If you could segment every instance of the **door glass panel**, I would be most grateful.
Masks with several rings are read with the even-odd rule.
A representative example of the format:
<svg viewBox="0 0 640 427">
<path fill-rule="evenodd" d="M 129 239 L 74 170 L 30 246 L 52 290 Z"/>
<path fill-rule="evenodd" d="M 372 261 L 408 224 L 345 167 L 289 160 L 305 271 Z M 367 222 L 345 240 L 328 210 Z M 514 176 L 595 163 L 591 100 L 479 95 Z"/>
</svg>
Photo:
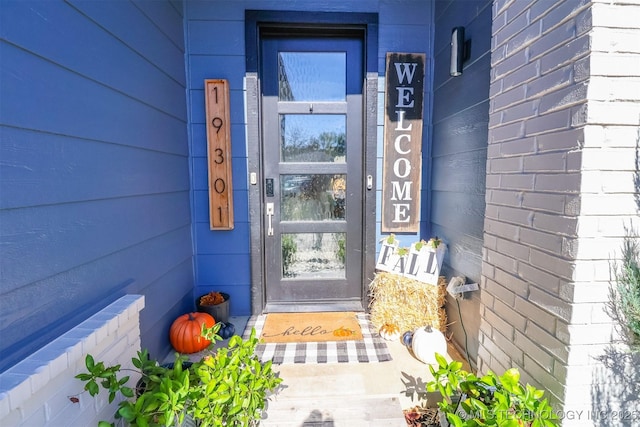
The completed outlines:
<svg viewBox="0 0 640 427">
<path fill-rule="evenodd" d="M 346 233 L 288 233 L 282 235 L 282 278 L 296 278 L 300 279 L 309 278 L 317 279 L 328 278 L 332 279 L 345 277 L 345 264 L 346 254 L 345 249 Z"/>
<path fill-rule="evenodd" d="M 298 175 L 281 175 L 281 220 L 286 221 L 310 221 L 345 220 L 345 214 L 346 175 L 342 174 L 331 175 L 325 174 L 300 174 Z"/>
<path fill-rule="evenodd" d="M 284 101 L 344 101 L 346 97 L 346 52 L 279 52 L 278 61 L 279 100 Z"/>
<path fill-rule="evenodd" d="M 328 115 L 316 114 L 312 115 L 282 114 L 280 119 L 281 156 L 282 162 L 323 162 L 346 163 L 346 115 Z"/>
<path fill-rule="evenodd" d="M 363 177 L 366 141 L 364 137 L 364 99 L 362 91 L 365 86 L 363 39 L 358 35 L 339 32 L 325 36 L 325 31 L 283 36 L 266 30 L 260 33 L 260 79 L 261 145 L 254 153 L 256 163 L 261 165 L 260 199 L 251 199 L 263 209 L 261 227 L 254 227 L 264 232 L 259 241 L 263 262 L 263 275 L 255 278 L 256 283 L 264 278 L 264 306 L 273 312 L 297 310 L 301 305 L 310 310 L 344 309 L 363 306 L 364 296 L 362 287 L 363 261 L 368 255 L 357 249 L 363 239 Z M 258 242 L 258 235 L 252 235 L 253 242 Z M 346 199 L 349 195 L 348 212 Z"/>
</svg>

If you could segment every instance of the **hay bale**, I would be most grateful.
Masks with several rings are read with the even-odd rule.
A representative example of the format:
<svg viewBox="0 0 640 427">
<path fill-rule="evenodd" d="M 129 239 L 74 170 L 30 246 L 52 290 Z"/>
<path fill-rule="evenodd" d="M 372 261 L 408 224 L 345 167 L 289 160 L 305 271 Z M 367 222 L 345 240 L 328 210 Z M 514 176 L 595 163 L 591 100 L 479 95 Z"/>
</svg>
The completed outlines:
<svg viewBox="0 0 640 427">
<path fill-rule="evenodd" d="M 444 333 L 446 332 L 446 313 L 444 307 L 446 295 L 446 281 L 444 276 L 439 276 L 438 287 L 394 274 L 385 272 L 378 272 L 369 286 L 371 301 L 369 305 L 371 322 L 378 330 L 386 323 L 391 323 L 397 325 L 401 331 L 412 331 L 421 326 L 430 325 Z"/>
</svg>

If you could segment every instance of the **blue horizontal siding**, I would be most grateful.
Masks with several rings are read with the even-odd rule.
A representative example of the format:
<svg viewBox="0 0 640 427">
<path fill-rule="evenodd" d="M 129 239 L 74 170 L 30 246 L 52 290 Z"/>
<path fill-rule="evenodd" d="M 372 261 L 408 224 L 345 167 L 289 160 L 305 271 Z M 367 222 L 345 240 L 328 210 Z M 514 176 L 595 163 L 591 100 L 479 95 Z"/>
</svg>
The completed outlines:
<svg viewBox="0 0 640 427">
<path fill-rule="evenodd" d="M 434 191 L 432 195 L 432 217 L 434 223 L 451 225 L 451 229 L 455 223 L 455 228 L 459 234 L 463 234 L 469 238 L 473 238 L 481 240 L 483 236 L 484 212 L 484 194 L 476 195 L 462 193 L 450 193 L 438 191 Z M 448 239 L 448 235 L 441 235 L 442 238 Z"/>
<path fill-rule="evenodd" d="M 431 6 L 423 0 L 385 0 L 379 2 L 379 12 L 381 16 L 381 22 L 392 24 L 397 24 L 411 26 L 418 26 L 430 28 L 431 24 Z M 404 27 L 399 32 L 403 34 L 402 38 L 404 38 Z M 420 47 L 424 49 L 424 45 Z"/>
<path fill-rule="evenodd" d="M 163 276 L 174 269 L 176 265 L 184 265 L 190 271 L 183 286 L 191 288 L 193 277 L 190 236 L 190 226 L 185 226 L 121 249 L 91 262 L 79 263 L 65 271 L 42 280 L 36 281 L 13 291 L 4 291 L 0 303 L 0 325 L 2 329 L 3 365 L 17 360 L 43 345 L 52 337 L 60 334 L 125 293 L 145 295 L 146 307 L 140 316 L 149 316 L 149 312 L 155 312 L 154 316 L 164 316 L 167 312 L 167 304 L 173 305 L 176 300 L 165 300 L 156 305 L 148 298 L 154 294 L 165 295 L 166 289 L 153 287 L 162 280 Z M 141 335 L 144 347 L 168 351 L 168 341 L 166 336 L 160 341 L 156 342 L 148 337 L 146 331 L 153 330 L 155 324 L 141 320 Z M 52 255 L 51 251 L 47 252 L 30 266 L 35 268 L 40 261 Z M 77 253 L 72 245 L 65 251 Z M 168 334 L 168 328 L 162 332 Z"/>
<path fill-rule="evenodd" d="M 175 2 L 176 4 L 169 2 L 160 2 L 153 0 L 131 0 L 137 6 L 157 28 L 160 32 L 170 39 L 172 43 L 180 49 L 180 51 L 184 51 L 184 28 L 182 24 L 182 4 Z M 184 68 L 180 68 L 174 61 L 167 61 L 169 66 L 177 71 L 176 78 L 180 81 L 184 82 Z M 135 37 L 134 40 L 139 40 Z M 154 47 L 154 44 L 149 45 Z"/>
<path fill-rule="evenodd" d="M 176 265 L 191 263 L 190 246 L 188 241 L 189 227 L 184 226 L 102 257 L 96 261 L 80 264 L 44 279 L 30 282 L 30 284 L 3 294 L 3 307 L 0 323 L 4 329 L 3 340 L 11 343 L 32 339 L 32 335 L 45 330 L 60 321 L 59 316 L 67 312 L 72 314 L 75 309 L 83 306 L 102 305 L 102 297 L 112 301 L 125 292 L 150 294 L 148 287 L 159 280 Z M 34 331 L 11 330 L 24 321 L 23 315 L 30 311 L 39 314 L 40 324 L 34 326 Z M 158 307 L 152 304 L 148 307 Z"/>
<path fill-rule="evenodd" d="M 463 195 L 480 196 L 484 197 L 486 190 L 485 184 L 486 156 L 486 146 L 478 150 L 472 150 L 445 156 L 438 156 L 433 163 L 432 172 L 436 177 L 446 177 L 446 179 L 434 179 L 432 189 L 435 192 L 454 192 Z M 481 202 L 480 216 L 484 217 L 484 202 Z"/>
<path fill-rule="evenodd" d="M 0 47 L 0 57 L 12 59 L 4 61 L 0 73 L 3 101 L 0 105 L 0 115 L 4 124 L 16 127 L 107 142 L 111 142 L 187 155 L 187 144 L 176 144 L 176 141 L 183 141 L 186 136 L 185 121 L 162 112 L 153 106 L 143 103 L 94 81 L 88 79 L 16 47 L 3 43 Z M 175 98 L 174 101 L 184 103 L 184 98 Z"/>
<path fill-rule="evenodd" d="M 245 285 L 250 282 L 250 271 L 246 267 L 250 260 L 249 254 L 220 253 L 218 254 L 198 255 L 196 259 L 199 267 L 199 277 L 200 281 L 199 285 L 207 284 L 209 286 L 238 286 Z"/>
<path fill-rule="evenodd" d="M 8 20 L 3 25 L 3 36 L 11 42 L 15 42 L 22 48 L 87 78 L 108 86 L 162 110 L 185 121 L 185 112 L 181 102 L 174 101 L 184 99 L 184 82 L 177 81 L 154 64 L 131 49 L 119 39 L 97 26 L 85 16 L 64 4 L 53 1 L 43 3 L 37 11 L 29 7 L 29 2 L 9 2 L 8 13 L 15 13 L 24 19 Z M 78 51 L 87 52 L 82 56 L 77 56 Z M 41 43 L 45 37 L 49 43 Z M 171 46 L 176 47 L 167 42 L 167 49 Z M 111 65 L 118 64 L 118 68 Z M 138 83 L 145 80 L 145 84 Z"/>
<path fill-rule="evenodd" d="M 448 245 L 444 271 L 449 275 L 465 275 L 469 281 L 480 282 L 481 273 L 485 201 L 486 161 L 488 130 L 490 66 L 491 14 L 491 1 L 487 0 L 435 2 L 434 65 L 433 82 L 434 90 L 433 103 L 432 194 L 432 233 L 444 239 Z M 460 319 L 457 312 L 451 312 L 453 339 L 460 348 L 468 345 L 469 354 L 472 360 L 476 360 L 480 333 L 479 298 L 476 294 L 463 302 L 464 310 Z M 470 59 L 465 62 L 462 76 L 454 77 L 449 76 L 451 30 L 458 26 L 465 26 L 465 38 L 471 41 Z"/>
<path fill-rule="evenodd" d="M 422 25 L 386 24 L 382 20 L 379 26 L 379 58 L 385 62 L 387 52 L 397 52 L 426 53 L 429 47 L 430 33 L 430 27 L 429 22 L 425 20 Z M 386 70 L 385 66 L 377 68 L 380 70 Z M 425 18 L 429 15 L 424 13 Z M 401 38 L 398 34 L 402 34 Z"/>
<path fill-rule="evenodd" d="M 190 55 L 197 55 L 201 54 L 212 55 L 239 55 L 244 57 L 245 44 L 244 37 L 244 20 L 237 21 L 189 21 L 187 30 L 189 41 L 189 51 Z"/>
<path fill-rule="evenodd" d="M 447 276 L 460 275 L 465 276 L 469 281 L 478 283 L 479 280 L 476 275 L 477 265 L 481 265 L 482 259 L 483 241 L 479 239 L 468 239 L 464 232 L 460 232 L 457 228 L 445 227 L 435 224 L 433 227 L 433 235 L 441 237 L 446 236 L 448 245 L 444 260 L 443 270 Z M 468 343 L 471 351 L 471 347 L 477 349 L 477 331 L 480 322 L 479 309 L 479 294 L 472 294 L 472 298 L 467 300 L 469 304 L 468 310 L 463 313 L 463 321 L 469 335 Z M 457 333 L 462 331 L 456 331 L 454 334 L 454 339 L 459 345 L 464 343 L 464 336 Z M 470 353 L 473 361 L 476 353 Z M 457 312 L 454 318 L 458 318 Z"/>
<path fill-rule="evenodd" d="M 184 191 L 134 197 L 48 205 L 31 208 L 0 210 L 0 221 L 4 230 L 11 230 L 11 234 L 4 237 L 0 252 L 2 260 L 13 260 L 3 265 L 3 290 L 11 291 L 35 281 L 69 270 L 75 266 L 91 262 L 124 248 L 166 232 L 186 226 L 190 223 L 190 215 L 188 193 Z M 159 215 L 163 212 L 171 215 Z"/>
<path fill-rule="evenodd" d="M 145 295 L 145 309 L 140 313 L 141 333 L 141 346 L 149 350 L 150 354 L 162 360 L 167 355 L 169 330 L 174 320 L 182 314 L 195 311 L 195 307 L 192 300 L 193 288 L 193 261 L 191 257 L 182 260 L 178 257 L 170 260 L 170 269 L 163 270 L 156 280 L 149 282 L 147 286 L 136 292 Z M 162 310 L 148 309 L 162 307 Z"/>
<path fill-rule="evenodd" d="M 188 73 L 189 81 L 190 139 L 192 171 L 191 182 L 194 211 L 192 212 L 196 255 L 195 260 L 196 279 L 194 297 L 212 291 L 222 291 L 231 295 L 230 309 L 231 315 L 247 315 L 251 313 L 250 303 L 249 240 L 246 142 L 245 137 L 245 111 L 243 90 L 245 69 L 244 44 L 244 9 L 240 3 L 223 3 L 213 4 L 192 3 L 187 5 L 187 16 L 195 19 L 187 20 L 187 35 L 189 43 Z M 227 231 L 210 231 L 209 226 L 207 142 L 205 116 L 204 79 L 225 79 L 229 81 L 230 96 L 231 148 L 233 181 L 234 229 Z M 214 18 L 209 20 L 212 10 Z"/>
<path fill-rule="evenodd" d="M 126 2 L 69 0 L 71 4 L 106 31 L 123 42 L 134 52 L 143 57 L 177 81 L 181 86 L 185 86 L 186 78 L 184 68 L 184 62 L 180 63 L 174 59 L 184 54 L 183 27 L 181 15 L 177 13 L 172 16 L 165 15 L 163 21 L 153 22 L 133 3 Z M 169 6 L 166 2 L 158 1 L 156 5 L 148 4 L 147 11 L 155 9 L 160 11 L 164 10 Z M 169 38 L 168 34 L 174 36 Z"/>
<path fill-rule="evenodd" d="M 471 107 L 484 102 L 488 109 L 488 105 L 489 83 L 487 79 L 490 73 L 490 59 L 488 55 L 483 60 L 476 63 L 473 67 L 465 69 L 463 75 L 460 77 L 450 79 L 447 84 L 443 85 L 436 91 L 435 100 L 437 102 L 441 99 L 446 100 L 446 102 L 439 103 L 439 108 L 434 108 L 433 119 L 434 125 L 449 116 L 462 112 Z M 447 65 L 447 74 L 449 73 Z"/>
<path fill-rule="evenodd" d="M 100 142 L 14 128 L 1 128 L 0 133 L 3 143 L 0 149 L 0 156 L 5 160 L 0 183 L 0 193 L 11 194 L 11 188 L 19 187 L 23 190 L 0 200 L 0 208 L 12 208 L 63 203 L 168 192 L 189 191 L 189 180 L 184 171 L 188 159 L 181 155 Z"/>
<path fill-rule="evenodd" d="M 433 125 L 433 139 L 439 141 L 445 141 L 447 143 L 435 144 L 433 148 L 432 155 L 435 157 L 460 153 L 482 149 L 486 149 L 487 145 L 488 125 L 489 120 L 488 113 L 488 99 L 484 101 L 468 108 L 464 111 L 444 118 Z"/>
<path fill-rule="evenodd" d="M 194 199 L 194 222 L 203 222 L 209 224 L 209 192 L 206 190 L 196 190 L 193 195 Z M 233 202 L 234 210 L 234 219 L 236 223 L 249 222 L 248 203 L 248 191 L 234 191 L 234 198 Z"/>
<path fill-rule="evenodd" d="M 214 5 L 206 1 L 188 1 L 187 6 L 187 18 L 193 20 L 209 20 L 213 21 L 238 20 L 244 20 L 244 10 L 261 10 L 335 12 L 376 12 L 383 9 L 382 4 L 388 5 L 386 10 L 392 12 L 398 0 L 369 1 L 357 0 L 334 0 L 312 1 L 288 0 L 217 0 Z M 425 0 L 402 0 L 410 7 L 420 6 Z"/>
<path fill-rule="evenodd" d="M 224 55 L 213 56 L 207 55 L 192 55 L 190 59 L 190 64 L 189 77 L 192 84 L 192 90 L 204 90 L 204 80 L 212 78 L 221 79 L 227 79 L 231 88 L 243 88 L 245 63 L 246 61 L 244 55 Z"/>
<path fill-rule="evenodd" d="M 54 0 L 45 2 L 0 2 L 0 58 L 0 157 L 0 279 L 0 372 L 125 293 L 140 293 L 146 297 L 146 306 L 141 315 L 141 345 L 162 358 L 169 352 L 168 323 L 184 310 L 191 309 L 194 275 L 185 83 L 182 7 L 180 2 L 91 2 Z"/>
<path fill-rule="evenodd" d="M 208 222 L 206 223 L 194 223 L 196 250 L 196 255 L 207 254 L 248 254 L 249 240 L 249 223 L 236 223 L 234 230 L 210 230 Z M 247 269 L 249 268 L 247 263 Z"/>
<path fill-rule="evenodd" d="M 456 230 L 452 236 L 442 235 L 450 244 L 477 247 L 482 238 L 486 168 L 486 154 L 488 127 L 490 64 L 489 45 L 491 30 L 491 1 L 475 1 L 471 2 L 460 2 L 436 3 L 435 15 L 436 28 L 434 39 L 436 56 L 434 74 L 433 140 L 432 154 L 433 228 L 437 229 Z M 471 40 L 471 58 L 466 62 L 463 75 L 459 77 L 449 77 L 450 39 L 451 29 L 456 26 L 466 26 L 465 37 Z M 465 268 L 466 273 L 476 280 L 480 277 L 481 264 L 476 257 L 477 263 L 474 268 Z M 452 268 L 457 271 L 457 266 L 453 263 Z"/>
</svg>

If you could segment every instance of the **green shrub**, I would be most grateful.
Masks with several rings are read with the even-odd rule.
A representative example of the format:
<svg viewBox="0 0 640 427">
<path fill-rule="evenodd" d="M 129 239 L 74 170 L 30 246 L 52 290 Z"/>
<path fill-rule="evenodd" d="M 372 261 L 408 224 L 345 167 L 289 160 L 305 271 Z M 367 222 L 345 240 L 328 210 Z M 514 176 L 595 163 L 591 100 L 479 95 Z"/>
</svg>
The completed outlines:
<svg viewBox="0 0 640 427">
<path fill-rule="evenodd" d="M 114 418 L 125 420 L 130 426 L 180 426 L 188 416 L 200 427 L 245 427 L 258 425 L 269 394 L 277 389 L 282 381 L 272 369 L 271 360 L 263 364 L 253 352 L 259 341 L 254 328 L 247 341 L 236 335 L 230 338 L 228 345 L 192 364 L 187 364 L 187 357 L 176 353 L 174 364 L 166 366 L 149 359 L 147 351 L 138 352 L 138 356 L 131 361 L 142 378 L 135 390 L 127 386 L 129 376 L 120 376 L 121 365 L 107 366 L 102 362 L 96 362 L 91 354 L 86 356 L 85 363 L 88 372 L 77 374 L 77 378 L 85 383 L 84 389 L 92 396 L 98 395 L 101 387 L 108 391 L 110 404 L 120 393 L 125 399 L 120 402 Z M 212 342 L 221 339 L 217 334 L 220 327 L 219 323 L 210 328 L 202 327 L 202 335 Z M 110 422 L 100 421 L 99 427 L 114 426 Z"/>
<path fill-rule="evenodd" d="M 520 382 L 520 373 L 513 367 L 500 376 L 490 372 L 485 376 L 479 377 L 462 369 L 462 363 L 457 361 L 448 363 L 442 355 L 436 353 L 438 369 L 428 365 L 434 380 L 427 384 L 427 392 L 439 391 L 443 399 L 438 405 L 450 424 L 457 427 L 497 426 L 504 427 L 554 427 L 558 425 L 557 418 L 547 400 L 543 398 L 544 392 L 528 384 L 524 387 Z"/>
<path fill-rule="evenodd" d="M 621 261 L 613 263 L 613 274 L 615 282 L 610 289 L 610 310 L 614 318 L 625 330 L 628 343 L 633 351 L 637 352 L 640 351 L 640 244 L 635 234 L 631 231 L 627 229 L 627 235 L 623 241 Z"/>
</svg>

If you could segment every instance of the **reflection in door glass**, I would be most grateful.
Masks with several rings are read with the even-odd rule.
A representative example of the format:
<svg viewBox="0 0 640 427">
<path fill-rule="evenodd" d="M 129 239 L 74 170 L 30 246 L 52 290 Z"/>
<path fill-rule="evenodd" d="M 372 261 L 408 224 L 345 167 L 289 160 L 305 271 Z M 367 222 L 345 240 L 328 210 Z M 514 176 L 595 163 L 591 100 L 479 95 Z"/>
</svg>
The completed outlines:
<svg viewBox="0 0 640 427">
<path fill-rule="evenodd" d="M 344 101 L 346 97 L 346 52 L 279 52 L 278 59 L 279 101 Z"/>
<path fill-rule="evenodd" d="M 281 158 L 283 162 L 323 162 L 346 163 L 346 117 L 342 115 L 324 115 L 320 114 L 308 115 L 287 114 L 280 117 Z"/>
<path fill-rule="evenodd" d="M 282 235 L 282 277 L 303 279 L 314 278 L 328 278 L 332 279 L 339 278 L 345 278 L 346 242 L 346 233 L 289 233 Z"/>
<path fill-rule="evenodd" d="M 345 220 L 346 175 L 342 174 L 329 175 L 325 174 L 301 174 L 297 175 L 281 175 L 281 202 L 281 221 L 310 221 Z"/>
</svg>

